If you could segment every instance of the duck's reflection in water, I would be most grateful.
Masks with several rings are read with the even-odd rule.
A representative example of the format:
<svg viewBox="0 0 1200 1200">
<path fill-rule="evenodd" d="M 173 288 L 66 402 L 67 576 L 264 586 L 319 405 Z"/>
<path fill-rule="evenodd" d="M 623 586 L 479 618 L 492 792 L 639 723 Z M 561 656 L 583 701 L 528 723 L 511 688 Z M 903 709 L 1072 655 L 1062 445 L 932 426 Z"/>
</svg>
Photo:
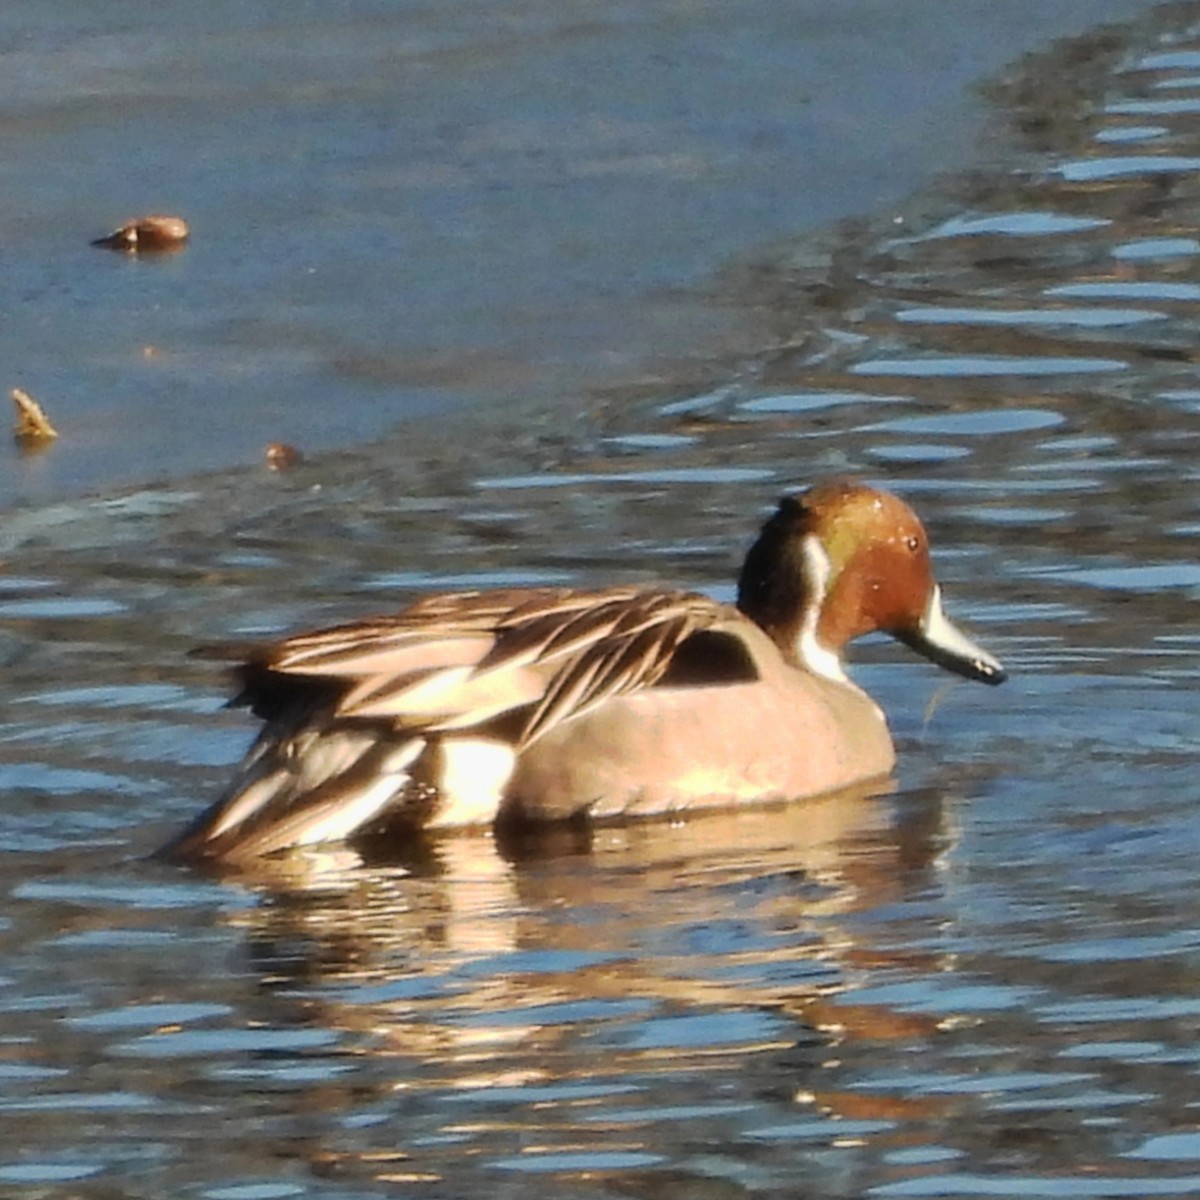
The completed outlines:
<svg viewBox="0 0 1200 1200">
<path fill-rule="evenodd" d="M 871 1134 L 904 1142 L 944 1102 L 865 1090 L 851 1063 L 857 1053 L 905 1053 L 934 1033 L 937 1019 L 849 1001 L 848 993 L 879 973 L 941 971 L 928 909 L 905 904 L 937 889 L 937 859 L 952 841 L 945 800 L 910 795 L 900 801 L 860 791 L 797 804 L 612 828 L 549 830 L 515 839 L 463 834 L 413 846 L 294 855 L 255 866 L 262 903 L 230 918 L 244 926 L 267 1020 L 330 1028 L 356 1050 L 355 1068 L 322 1093 L 342 1117 L 338 1145 L 313 1146 L 314 1157 L 375 1176 L 400 1156 L 442 1179 L 453 1158 L 568 1172 L 674 1163 L 683 1170 L 698 1127 L 731 1149 L 764 1125 L 811 1122 L 815 1137 Z"/>
</svg>

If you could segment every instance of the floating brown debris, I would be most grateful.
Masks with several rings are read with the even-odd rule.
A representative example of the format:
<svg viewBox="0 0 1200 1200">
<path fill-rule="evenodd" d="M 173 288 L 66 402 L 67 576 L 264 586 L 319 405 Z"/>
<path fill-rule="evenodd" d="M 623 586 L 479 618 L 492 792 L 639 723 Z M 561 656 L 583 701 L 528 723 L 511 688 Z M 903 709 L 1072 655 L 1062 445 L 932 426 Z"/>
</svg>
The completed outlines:
<svg viewBox="0 0 1200 1200">
<path fill-rule="evenodd" d="M 272 470 L 279 471 L 290 469 L 303 461 L 303 455 L 300 450 L 288 444 L 279 442 L 272 442 L 267 445 L 265 452 L 265 461 L 268 468 Z"/>
<path fill-rule="evenodd" d="M 16 418 L 14 428 L 14 438 L 25 448 L 36 448 L 43 447 L 59 436 L 40 405 L 21 389 L 13 388 L 10 394 L 16 408 Z"/>
<path fill-rule="evenodd" d="M 189 237 L 190 231 L 186 221 L 176 216 L 155 214 L 140 217 L 123 225 L 105 237 L 94 240 L 92 245 L 128 252 L 166 252 L 180 249 Z"/>
</svg>

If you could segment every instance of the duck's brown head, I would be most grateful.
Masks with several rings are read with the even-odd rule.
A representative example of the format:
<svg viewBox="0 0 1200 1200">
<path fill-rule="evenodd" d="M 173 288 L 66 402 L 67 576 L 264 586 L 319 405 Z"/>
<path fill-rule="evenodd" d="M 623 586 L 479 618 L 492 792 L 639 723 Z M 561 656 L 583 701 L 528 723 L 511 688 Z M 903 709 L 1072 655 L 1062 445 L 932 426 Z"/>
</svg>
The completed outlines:
<svg viewBox="0 0 1200 1200">
<path fill-rule="evenodd" d="M 801 667 L 841 679 L 841 654 L 848 641 L 874 631 L 886 632 L 944 668 L 979 681 L 998 684 L 1006 677 L 998 661 L 971 641 L 946 618 L 932 569 L 927 534 L 912 508 L 891 493 L 851 480 L 837 479 L 817 484 L 803 492 L 784 496 L 748 554 L 739 583 L 738 607 L 770 635 L 785 656 Z"/>
</svg>

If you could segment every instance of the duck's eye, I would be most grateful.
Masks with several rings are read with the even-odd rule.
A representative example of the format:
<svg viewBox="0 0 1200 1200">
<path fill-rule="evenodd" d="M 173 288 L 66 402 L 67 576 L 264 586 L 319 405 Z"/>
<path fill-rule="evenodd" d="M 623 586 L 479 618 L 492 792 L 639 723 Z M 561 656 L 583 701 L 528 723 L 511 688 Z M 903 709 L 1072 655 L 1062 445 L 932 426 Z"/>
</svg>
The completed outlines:
<svg viewBox="0 0 1200 1200">
<path fill-rule="evenodd" d="M 915 553 L 919 551 L 921 543 L 919 537 L 915 535 L 909 535 L 905 540 L 905 545 L 911 552 Z"/>
</svg>

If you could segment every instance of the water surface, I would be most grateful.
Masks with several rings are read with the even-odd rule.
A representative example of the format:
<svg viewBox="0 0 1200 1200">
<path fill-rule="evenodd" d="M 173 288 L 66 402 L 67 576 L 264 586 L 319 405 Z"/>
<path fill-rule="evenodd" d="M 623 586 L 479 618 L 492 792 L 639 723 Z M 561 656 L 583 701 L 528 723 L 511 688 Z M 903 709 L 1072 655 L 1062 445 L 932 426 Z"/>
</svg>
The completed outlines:
<svg viewBox="0 0 1200 1200">
<path fill-rule="evenodd" d="M 0 924 L 0 1185 L 40 1195 L 238 1198 L 395 1196 L 698 1197 L 1188 1196 L 1200 1191 L 1196 715 L 1198 324 L 1192 285 L 1200 226 L 1200 133 L 1181 101 L 1200 57 L 1200 11 L 1187 4 L 1121 36 L 1086 39 L 1026 64 L 995 91 L 1021 135 L 1009 156 L 853 229 L 777 245 L 721 277 L 732 304 L 755 298 L 759 345 L 704 390 L 651 383 L 592 391 L 576 428 L 524 415 L 448 444 L 431 428 L 272 476 L 251 471 L 18 511 L 0 529 L 4 895 Z M 757 811 L 508 841 L 453 836 L 370 861 L 330 848 L 245 875 L 211 879 L 142 858 L 211 797 L 250 737 L 245 715 L 222 709 L 223 683 L 185 650 L 208 637 L 254 636 L 365 613 L 442 586 L 666 579 L 728 597 L 742 549 L 778 491 L 831 471 L 852 471 L 894 486 L 926 515 L 950 607 L 1013 671 L 1004 689 L 974 688 L 880 641 L 855 649 L 852 671 L 890 714 L 901 758 L 893 789 Z"/>
<path fill-rule="evenodd" d="M 535 402 L 568 423 L 584 384 L 686 370 L 756 338 L 728 296 L 714 301 L 707 277 L 727 257 L 757 243 L 891 204 L 969 155 L 989 112 L 968 87 L 1050 37 L 1150 9 L 1150 0 L 960 0 L 951 22 L 941 0 L 838 0 L 643 0 L 637 3 L 547 0 L 344 0 L 328 3 L 161 0 L 152 11 L 93 0 L 82 14 L 51 0 L 6 0 L 0 15 L 0 213 L 3 391 L 16 384 L 44 403 L 63 435 L 54 452 L 32 462 L 0 449 L 0 504 L 36 502 L 259 460 L 268 442 L 289 441 L 307 452 L 360 444 L 412 419 L 449 416 L 457 430 L 477 412 Z M 194 228 L 190 247 L 150 261 L 94 250 L 88 241 L 145 211 L 182 213 Z"/>
</svg>

